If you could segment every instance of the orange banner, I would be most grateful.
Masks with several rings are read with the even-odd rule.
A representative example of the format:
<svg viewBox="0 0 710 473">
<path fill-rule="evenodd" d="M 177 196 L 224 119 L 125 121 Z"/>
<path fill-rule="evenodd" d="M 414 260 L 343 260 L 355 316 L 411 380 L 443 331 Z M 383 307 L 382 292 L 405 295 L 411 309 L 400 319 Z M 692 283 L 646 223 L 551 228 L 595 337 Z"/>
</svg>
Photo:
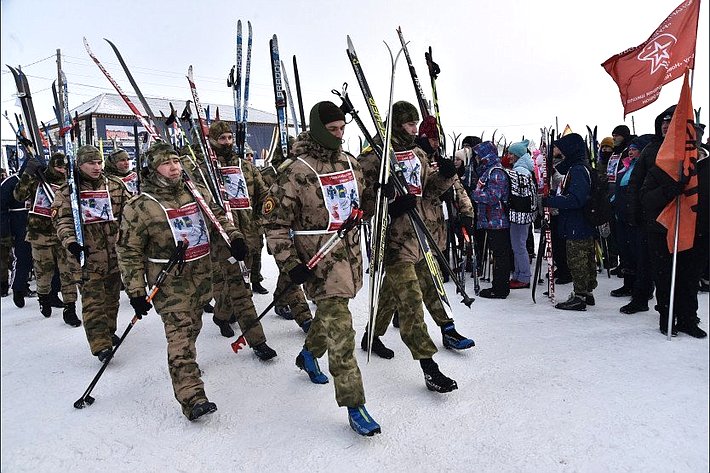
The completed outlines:
<svg viewBox="0 0 710 473">
<path fill-rule="evenodd" d="M 667 239 L 669 252 L 673 252 L 676 221 L 676 202 L 680 207 L 678 251 L 683 251 L 693 247 L 696 223 L 696 210 L 698 199 L 698 182 L 696 165 L 698 157 L 698 151 L 696 145 L 696 133 L 691 93 L 688 80 L 688 72 L 686 72 L 679 101 L 674 113 L 667 133 L 656 157 L 656 165 L 663 170 L 676 181 L 680 182 L 680 176 L 681 162 L 683 174 L 689 179 L 678 199 L 674 199 L 666 206 L 657 219 L 658 222 L 668 229 Z"/>
</svg>

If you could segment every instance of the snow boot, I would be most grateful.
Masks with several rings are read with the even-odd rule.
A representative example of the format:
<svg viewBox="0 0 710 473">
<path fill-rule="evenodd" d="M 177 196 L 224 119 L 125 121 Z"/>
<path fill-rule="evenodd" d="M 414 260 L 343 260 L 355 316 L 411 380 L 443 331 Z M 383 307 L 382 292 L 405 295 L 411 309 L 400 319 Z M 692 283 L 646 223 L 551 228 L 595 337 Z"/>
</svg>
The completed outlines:
<svg viewBox="0 0 710 473">
<path fill-rule="evenodd" d="M 277 356 L 276 352 L 264 342 L 260 344 L 252 347 L 254 353 L 260 360 L 265 361 L 273 358 Z"/>
<path fill-rule="evenodd" d="M 224 337 L 229 338 L 233 337 L 235 334 L 228 321 L 218 319 L 216 316 L 213 316 L 213 322 L 219 327 L 221 335 Z"/>
<path fill-rule="evenodd" d="M 424 373 L 425 381 L 427 389 L 441 393 L 448 393 L 458 388 L 456 381 L 447 377 L 441 373 L 436 363 L 430 358 L 420 360 L 420 364 Z"/>
<path fill-rule="evenodd" d="M 304 347 L 297 357 L 296 360 L 296 366 L 307 372 L 312 382 L 316 384 L 325 384 L 329 382 L 328 377 L 321 372 L 316 358 L 314 358 L 313 354 Z"/>
<path fill-rule="evenodd" d="M 381 341 L 379 337 L 375 336 L 373 340 L 372 352 L 376 354 L 380 357 L 386 359 L 392 359 L 394 356 L 394 352 L 390 349 L 385 346 Z M 366 352 L 368 348 L 368 334 L 367 330 L 366 330 L 361 341 L 361 348 Z"/>
<path fill-rule="evenodd" d="M 627 297 L 632 295 L 633 289 L 633 288 L 629 286 L 625 285 L 621 287 L 614 290 L 610 291 L 610 295 L 613 297 Z"/>
<path fill-rule="evenodd" d="M 52 311 L 52 307 L 50 298 L 50 294 L 38 294 L 38 300 L 41 314 L 47 318 L 51 316 Z"/>
<path fill-rule="evenodd" d="M 287 305 L 283 306 L 279 306 L 277 305 L 274 309 L 276 314 L 283 318 L 287 320 L 293 320 L 294 316 L 289 306 Z"/>
<path fill-rule="evenodd" d="M 707 333 L 696 325 L 684 326 L 680 325 L 677 327 L 677 331 L 685 333 L 695 338 L 701 339 L 707 337 Z"/>
<path fill-rule="evenodd" d="M 381 433 L 381 429 L 379 425 L 368 413 L 364 405 L 361 405 L 356 407 L 347 407 L 349 422 L 352 429 L 359 434 L 365 436 L 372 436 L 377 433 Z"/>
<path fill-rule="evenodd" d="M 593 295 L 594 294 L 589 293 L 584 295 L 584 299 L 587 306 L 594 306 L 595 304 L 595 299 Z"/>
<path fill-rule="evenodd" d="M 443 343 L 444 347 L 448 349 L 464 350 L 475 346 L 475 342 L 471 339 L 464 337 L 456 331 L 454 323 L 450 322 L 442 326 L 441 328 Z"/>
<path fill-rule="evenodd" d="M 215 403 L 207 401 L 204 401 L 193 406 L 188 417 L 190 421 L 194 421 L 203 416 L 204 415 L 212 413 L 216 411 L 217 407 Z"/>
<path fill-rule="evenodd" d="M 586 300 L 572 292 L 567 301 L 558 303 L 555 306 L 555 308 L 563 310 L 582 311 L 586 311 Z"/>
<path fill-rule="evenodd" d="M 637 302 L 632 299 L 629 304 L 623 306 L 619 309 L 621 313 L 628 314 L 633 314 L 638 312 L 642 312 L 649 311 L 648 305 L 646 302 L 640 303 Z"/>
<path fill-rule="evenodd" d="M 259 294 L 268 294 L 269 292 L 267 289 L 262 286 L 260 282 L 256 281 L 252 283 L 252 291 Z"/>
<path fill-rule="evenodd" d="M 66 324 L 74 327 L 78 327 L 81 325 L 81 321 L 78 318 L 76 313 L 75 302 L 65 303 L 63 311 L 63 319 Z"/>
<path fill-rule="evenodd" d="M 480 291 L 479 296 L 484 298 L 495 299 L 506 299 L 508 295 L 509 294 L 499 294 L 495 292 L 494 292 L 493 288 L 487 288 Z"/>
<path fill-rule="evenodd" d="M 64 306 L 62 299 L 60 299 L 57 292 L 51 292 L 49 295 L 49 300 L 51 307 L 56 308 L 63 308 Z"/>
<path fill-rule="evenodd" d="M 112 348 L 106 348 L 101 350 L 96 354 L 96 355 L 98 359 L 101 363 L 103 363 L 108 359 L 112 352 Z"/>
<path fill-rule="evenodd" d="M 18 290 L 18 291 L 13 290 L 13 301 L 17 308 L 23 308 L 25 305 L 25 296 L 23 292 Z"/>
</svg>

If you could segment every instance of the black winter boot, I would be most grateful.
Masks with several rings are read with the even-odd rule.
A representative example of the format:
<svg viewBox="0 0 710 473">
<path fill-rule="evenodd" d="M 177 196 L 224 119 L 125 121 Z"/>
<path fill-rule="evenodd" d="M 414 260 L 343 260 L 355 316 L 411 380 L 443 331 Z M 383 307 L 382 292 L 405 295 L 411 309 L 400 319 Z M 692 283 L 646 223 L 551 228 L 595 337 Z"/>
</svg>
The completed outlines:
<svg viewBox="0 0 710 473">
<path fill-rule="evenodd" d="M 256 281 L 252 283 L 252 291 L 259 294 L 267 294 L 270 292 L 265 288 L 263 287 L 259 281 Z"/>
<path fill-rule="evenodd" d="M 587 305 L 585 299 L 575 294 L 573 291 L 567 301 L 556 304 L 555 308 L 563 310 L 586 311 L 586 307 Z"/>
<path fill-rule="evenodd" d="M 229 338 L 233 337 L 235 334 L 228 321 L 218 319 L 216 316 L 213 316 L 213 322 L 219 327 L 221 335 L 224 337 Z"/>
<path fill-rule="evenodd" d="M 447 377 L 441 373 L 436 363 L 430 358 L 420 360 L 420 364 L 424 373 L 425 381 L 427 389 L 441 393 L 448 393 L 458 388 L 456 381 Z"/>
<path fill-rule="evenodd" d="M 63 319 L 66 324 L 73 327 L 77 327 L 81 326 L 81 322 L 78 318 L 76 313 L 75 302 L 65 303 L 63 311 Z"/>
<path fill-rule="evenodd" d="M 390 349 L 385 346 L 376 335 L 373 340 L 372 348 L 372 352 L 382 358 L 387 359 L 392 359 L 394 356 L 394 352 Z M 361 341 L 361 348 L 366 352 L 368 348 L 368 333 L 366 330 Z"/>
<path fill-rule="evenodd" d="M 62 299 L 60 299 L 57 292 L 51 292 L 49 295 L 49 300 L 52 308 L 63 308 L 64 306 Z"/>
<path fill-rule="evenodd" d="M 41 314 L 45 317 L 50 317 L 52 312 L 52 307 L 50 298 L 50 294 L 38 294 L 38 300 Z"/>
<path fill-rule="evenodd" d="M 271 359 L 277 356 L 276 352 L 264 342 L 260 344 L 252 347 L 255 355 L 261 360 L 264 361 Z"/>
</svg>

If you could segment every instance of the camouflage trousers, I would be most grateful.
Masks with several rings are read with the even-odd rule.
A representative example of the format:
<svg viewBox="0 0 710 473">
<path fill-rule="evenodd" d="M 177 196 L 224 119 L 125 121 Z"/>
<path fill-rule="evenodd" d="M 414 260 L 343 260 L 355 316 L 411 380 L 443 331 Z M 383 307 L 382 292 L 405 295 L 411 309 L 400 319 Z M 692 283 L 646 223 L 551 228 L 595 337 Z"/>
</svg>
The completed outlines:
<svg viewBox="0 0 710 473">
<path fill-rule="evenodd" d="M 329 370 L 334 380 L 336 401 L 339 406 L 355 407 L 365 403 L 365 397 L 361 374 L 356 360 L 354 356 L 355 338 L 355 332 L 352 325 L 352 317 L 348 307 L 349 299 L 340 297 L 316 300 L 317 308 L 313 322 L 306 337 L 305 348 L 313 353 L 316 358 L 322 357 L 328 351 Z"/>
<path fill-rule="evenodd" d="M 597 276 L 594 243 L 594 238 L 590 238 L 583 240 L 566 240 L 567 263 L 573 280 L 573 289 L 575 294 L 582 295 L 591 294 L 593 290 L 597 287 Z"/>
<path fill-rule="evenodd" d="M 309 305 L 306 300 L 301 286 L 294 285 L 284 296 L 280 297 L 276 305 L 279 306 L 289 306 L 296 322 L 300 326 L 306 321 L 313 318 Z M 278 277 L 276 290 L 274 295 L 277 296 L 283 292 L 287 288 L 291 281 L 287 274 L 280 272 Z"/>
<path fill-rule="evenodd" d="M 79 269 L 73 256 L 57 242 L 55 245 L 50 246 L 46 245 L 32 244 L 32 254 L 38 294 L 44 295 L 51 293 L 51 282 L 54 274 L 55 268 L 58 268 L 60 277 L 62 295 L 64 303 L 72 303 L 77 301 L 77 290 L 76 286 L 79 278 L 75 277 L 79 274 Z"/>
<path fill-rule="evenodd" d="M 168 367 L 175 398 L 180 404 L 184 415 L 189 417 L 192 407 L 199 403 L 207 401 L 203 382 L 200 375 L 200 370 L 196 360 L 197 355 L 196 348 L 196 341 L 202 327 L 202 308 L 197 310 L 182 312 L 168 312 L 160 314 L 164 327 L 167 343 L 167 353 Z"/>
<path fill-rule="evenodd" d="M 430 358 L 438 351 L 430 337 L 423 316 L 423 298 L 418 275 L 413 263 L 394 263 L 386 266 L 386 272 L 380 292 L 379 307 L 376 315 L 375 328 L 375 336 L 383 336 L 392 320 L 395 309 L 399 312 L 400 335 L 415 360 Z"/>
<path fill-rule="evenodd" d="M 82 299 L 82 314 L 83 324 L 92 354 L 96 354 L 105 348 L 112 349 L 112 336 L 116 330 L 121 286 L 121 274 L 118 270 L 105 273 L 87 270 L 85 274 L 86 279 L 80 287 Z"/>
<path fill-rule="evenodd" d="M 221 286 L 213 287 L 214 297 L 216 301 L 214 314 L 217 319 L 225 321 L 231 319 L 232 313 L 236 315 L 237 322 L 249 345 L 253 347 L 265 342 L 266 338 L 261 323 L 257 319 L 257 313 L 252 298 L 252 293 L 245 283 L 238 265 L 227 262 L 218 263 L 221 270 L 222 281 Z"/>
<path fill-rule="evenodd" d="M 264 280 L 263 276 L 261 275 L 262 263 L 262 252 L 264 244 L 263 241 L 263 235 L 259 235 L 258 241 L 250 241 L 249 250 L 249 256 L 251 265 L 250 268 L 251 282 L 260 282 Z"/>
<path fill-rule="evenodd" d="M 448 316 L 439 296 L 436 287 L 433 282 L 432 278 L 425 259 L 423 259 L 415 264 L 415 269 L 423 299 L 424 304 L 436 324 L 440 327 L 448 323 L 455 322 Z M 433 264 L 438 264 L 435 260 Z"/>
</svg>

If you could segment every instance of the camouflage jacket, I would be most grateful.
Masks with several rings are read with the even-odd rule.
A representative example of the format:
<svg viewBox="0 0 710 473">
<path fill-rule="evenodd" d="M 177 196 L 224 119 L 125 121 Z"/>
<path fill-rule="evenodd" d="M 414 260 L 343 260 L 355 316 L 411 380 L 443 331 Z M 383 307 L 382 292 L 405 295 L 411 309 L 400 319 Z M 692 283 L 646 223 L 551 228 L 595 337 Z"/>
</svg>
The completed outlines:
<svg viewBox="0 0 710 473">
<path fill-rule="evenodd" d="M 294 156 L 300 157 L 278 174 L 276 182 L 271 186 L 263 207 L 263 214 L 269 248 L 282 269 L 287 272 L 301 262 L 307 263 L 330 237 L 332 233 L 290 236 L 290 231 L 324 230 L 328 227 L 329 215 L 320 181 L 314 170 L 320 175 L 353 169 L 359 196 L 363 196 L 364 184 L 361 168 L 355 158 L 341 151 L 327 150 L 311 139 L 309 134 L 302 135 L 294 146 Z M 354 228 L 337 245 L 313 270 L 315 277 L 303 284 L 308 297 L 315 300 L 333 297 L 353 298 L 362 286 L 362 261 L 358 228 Z"/>
<path fill-rule="evenodd" d="M 98 191 L 108 189 L 114 220 L 109 222 L 101 222 L 82 225 L 84 240 L 84 245 L 89 247 L 89 256 L 86 261 L 88 270 L 103 273 L 118 271 L 116 255 L 116 245 L 118 238 L 119 225 L 123 216 L 123 210 L 124 206 L 131 196 L 122 182 L 114 177 L 102 175 L 96 180 L 89 178 L 79 170 L 79 191 L 93 190 Z M 69 244 L 76 241 L 76 237 L 70 199 L 69 185 L 65 184 L 57 191 L 52 207 L 52 216 L 58 236 L 63 246 L 67 248 Z"/>
<path fill-rule="evenodd" d="M 118 259 L 127 294 L 131 297 L 146 295 L 146 283 L 152 287 L 165 263 L 172 255 L 176 247 L 172 231 L 163 207 L 176 209 L 196 201 L 182 179 L 175 185 L 167 185 L 159 182 L 151 172 L 143 180 L 142 193 L 130 199 L 125 206 L 118 245 Z M 185 263 L 181 273 L 174 270 L 165 280 L 153 300 L 157 313 L 189 311 L 203 307 L 212 297 L 211 281 L 212 267 L 209 255 Z M 207 189 L 198 184 L 198 189 L 215 214 L 230 238 L 234 239 L 242 235 L 227 221 L 223 211 L 213 201 Z M 210 229 L 210 247 L 222 240 L 205 214 L 203 216 Z"/>
<path fill-rule="evenodd" d="M 427 201 L 425 205 L 431 206 L 434 211 L 432 214 L 433 219 L 425 218 L 426 226 L 432 234 L 441 250 L 444 251 L 446 247 L 446 240 L 447 230 L 441 197 L 426 193 L 422 198 Z M 455 198 L 454 204 L 457 208 L 458 214 L 468 216 L 473 218 L 474 214 L 472 203 L 458 175 L 454 175 L 452 188 L 453 187 Z M 448 218 L 452 218 L 450 214 Z"/>
<path fill-rule="evenodd" d="M 430 231 L 434 222 L 443 221 L 440 197 L 454 182 L 454 177 L 446 179 L 440 176 L 438 172 L 433 172 L 430 165 L 430 161 L 425 152 L 418 147 L 414 147 L 413 151 L 421 162 L 421 175 L 422 197 L 417 199 L 417 209 Z M 423 259 L 423 254 L 419 246 L 415 231 L 409 218 L 405 215 L 390 222 L 388 227 L 387 246 L 385 253 L 385 265 L 403 262 L 415 263 Z M 366 191 L 363 197 L 363 209 L 367 214 L 373 211 L 375 200 L 374 183 L 378 181 L 380 160 L 373 151 L 359 157 L 358 159 L 362 167 L 365 181 Z"/>
<path fill-rule="evenodd" d="M 26 241 L 44 246 L 52 246 L 59 243 L 56 230 L 50 214 L 46 216 L 32 212 L 32 208 L 37 192 L 39 185 L 39 181 L 37 177 L 25 172 L 22 175 L 19 182 L 13 192 L 13 196 L 19 201 L 29 201 L 30 209 L 28 217 Z M 58 191 L 58 187 L 64 184 L 66 180 L 64 176 L 50 168 L 44 169 L 44 175 L 47 183 L 54 187 L 55 195 Z"/>
</svg>

